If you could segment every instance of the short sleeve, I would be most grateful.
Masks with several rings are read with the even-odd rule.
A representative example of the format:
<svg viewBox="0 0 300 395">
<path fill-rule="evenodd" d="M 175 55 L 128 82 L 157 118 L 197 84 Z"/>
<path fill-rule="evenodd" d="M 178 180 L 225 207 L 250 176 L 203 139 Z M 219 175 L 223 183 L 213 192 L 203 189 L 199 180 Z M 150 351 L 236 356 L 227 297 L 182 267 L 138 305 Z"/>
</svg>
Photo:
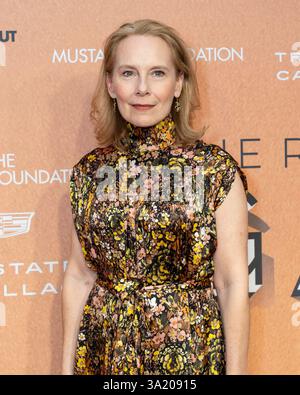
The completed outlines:
<svg viewBox="0 0 300 395">
<path fill-rule="evenodd" d="M 226 151 L 222 150 L 223 151 L 222 155 L 222 159 L 219 164 L 217 169 L 218 173 L 218 178 L 219 182 L 216 188 L 214 202 L 214 209 L 216 210 L 224 201 L 230 190 L 233 183 L 235 179 L 235 175 L 239 174 L 240 177 L 243 184 L 244 190 L 247 198 L 248 192 L 248 185 L 247 178 L 244 172 L 240 167 L 235 159 Z"/>
<path fill-rule="evenodd" d="M 71 203 L 72 214 L 74 222 L 77 218 L 78 207 L 80 196 L 79 186 L 79 182 L 78 169 L 74 167 L 73 166 L 71 173 L 69 187 L 70 205 Z"/>
<path fill-rule="evenodd" d="M 90 238 L 89 225 L 86 219 L 87 214 L 85 204 L 86 199 L 87 183 L 88 177 L 85 177 L 82 173 L 81 167 L 75 165 L 72 169 L 70 177 L 69 188 L 69 194 L 72 213 L 73 220 L 78 239 L 81 245 L 84 258 L 88 267 L 93 271 L 97 271 L 95 259 L 93 258 L 91 254 L 93 246 Z"/>
</svg>

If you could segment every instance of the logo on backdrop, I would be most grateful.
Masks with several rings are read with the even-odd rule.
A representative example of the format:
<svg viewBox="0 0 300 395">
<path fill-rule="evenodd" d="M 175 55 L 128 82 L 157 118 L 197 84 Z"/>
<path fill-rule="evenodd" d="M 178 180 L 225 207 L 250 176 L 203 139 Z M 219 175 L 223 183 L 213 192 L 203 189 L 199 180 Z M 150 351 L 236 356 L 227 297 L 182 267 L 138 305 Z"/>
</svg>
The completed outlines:
<svg viewBox="0 0 300 395">
<path fill-rule="evenodd" d="M 0 238 L 6 238 L 16 236 L 21 234 L 28 233 L 30 229 L 31 219 L 35 213 L 31 212 L 22 212 L 20 213 L 0 213 Z"/>
<path fill-rule="evenodd" d="M 291 325 L 296 328 L 296 327 L 300 327 L 300 300 L 294 301 L 291 307 L 292 312 L 291 321 Z M 300 297 L 300 275 L 293 290 L 291 297 L 298 298 Z"/>
<path fill-rule="evenodd" d="M 20 262 L 16 261 L 6 263 L 0 262 L 0 276 L 1 280 L 0 293 L 0 326 L 5 326 L 8 324 L 6 319 L 7 307 L 3 301 L 8 298 L 23 297 L 30 297 L 51 295 L 55 295 L 61 293 L 61 285 L 56 284 L 56 279 L 57 275 L 66 270 L 67 261 L 50 260 L 46 260 L 42 262 Z M 63 183 L 67 183 L 72 169 L 57 169 L 51 172 L 44 169 L 39 169 L 27 170 L 23 168 L 19 171 L 16 165 L 16 155 L 13 153 L 0 154 L 0 187 L 12 185 L 42 184 Z M 35 212 L 2 212 L 0 215 L 0 238 L 10 238 L 22 235 L 30 232 L 31 222 Z M 22 277 L 23 281 L 20 283 L 19 278 Z M 37 277 L 41 278 L 37 283 Z M 9 281 L 4 277 L 8 277 Z"/>
<path fill-rule="evenodd" d="M 0 276 L 1 280 L 0 295 L 1 302 L 0 303 L 0 327 L 5 326 L 9 324 L 6 319 L 7 311 L 5 300 L 23 297 L 30 298 L 38 296 L 57 295 L 62 291 L 62 284 L 58 285 L 57 282 L 58 275 L 61 276 L 61 271 L 65 272 L 68 262 L 65 260 L 61 261 L 55 260 L 46 260 L 48 261 L 32 262 L 20 262 L 16 261 L 7 263 L 0 263 Z M 6 274 L 9 278 L 9 282 L 5 278 Z M 22 277 L 22 282 L 19 281 L 21 275 Z M 31 277 L 35 281 L 31 282 Z"/>
<path fill-rule="evenodd" d="M 199 49 L 191 48 L 186 48 L 191 52 L 193 60 L 197 61 L 208 62 L 206 63 L 215 62 L 220 62 L 224 63 L 225 62 L 244 61 L 244 49 L 242 48 L 237 49 L 229 47 L 212 48 L 211 47 L 207 48 L 197 48 Z"/>
<path fill-rule="evenodd" d="M 4 43 L 13 42 L 15 42 L 15 36 L 17 32 L 17 31 L 10 30 L 12 31 L 4 31 L 0 30 L 0 66 L 6 66 L 6 47 Z"/>
<path fill-rule="evenodd" d="M 2 186 L 30 184 L 30 183 L 37 184 L 67 183 L 69 179 L 72 169 L 55 169 L 54 171 L 50 172 L 44 169 L 34 169 L 30 171 L 23 169 L 18 171 L 16 167 L 16 157 L 14 153 L 8 153 L 0 155 L 0 187 Z"/>
<path fill-rule="evenodd" d="M 55 48 L 51 58 L 51 63 L 65 63 L 69 64 L 84 63 L 98 63 L 104 59 L 104 54 L 102 49 L 90 48 L 79 48 L 71 49 L 67 49 L 57 50 Z"/>
<path fill-rule="evenodd" d="M 98 63 L 104 59 L 104 54 L 103 49 L 89 48 L 77 48 L 73 49 L 68 48 L 60 50 L 54 49 L 51 59 L 51 63 L 65 63 L 69 64 L 84 63 Z M 225 62 L 244 61 L 244 49 L 242 48 L 237 49 L 229 47 L 212 48 L 211 47 L 207 48 L 187 48 L 187 50 L 191 52 L 192 59 L 196 61 L 200 61 L 209 63 L 212 62 Z"/>
<path fill-rule="evenodd" d="M 251 296 L 255 294 L 263 285 L 262 271 L 262 232 L 250 232 L 248 235 L 248 262 L 249 284 L 249 295 Z M 249 192 L 248 197 L 248 211 L 252 209 L 257 202 L 257 200 Z"/>
<path fill-rule="evenodd" d="M 0 327 L 2 326 L 6 326 L 6 307 L 4 303 L 0 302 Z"/>
<path fill-rule="evenodd" d="M 291 296 L 294 297 L 300 297 L 300 275 L 293 291 Z"/>
<path fill-rule="evenodd" d="M 294 81 L 300 78 L 300 42 L 296 42 L 291 45 L 291 52 L 279 51 L 274 53 L 279 64 L 281 68 L 276 74 L 276 78 L 281 81 L 286 81 L 290 80 Z"/>
</svg>

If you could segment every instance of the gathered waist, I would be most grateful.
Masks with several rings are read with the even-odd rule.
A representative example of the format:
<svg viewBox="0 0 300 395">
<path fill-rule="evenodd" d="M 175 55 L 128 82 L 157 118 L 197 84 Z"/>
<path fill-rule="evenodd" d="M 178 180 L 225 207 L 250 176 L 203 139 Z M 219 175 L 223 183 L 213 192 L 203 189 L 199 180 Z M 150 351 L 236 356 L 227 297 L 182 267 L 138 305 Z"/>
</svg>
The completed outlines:
<svg viewBox="0 0 300 395">
<path fill-rule="evenodd" d="M 115 294 L 119 294 L 120 296 L 124 295 L 124 297 L 133 292 L 141 292 L 149 290 L 150 291 L 160 290 L 165 287 L 168 289 L 173 288 L 177 289 L 177 288 L 185 290 L 205 290 L 209 289 L 213 290 L 213 283 L 211 278 L 209 278 L 198 280 L 188 280 L 181 282 L 172 281 L 161 284 L 155 284 L 147 285 L 140 279 L 133 279 L 123 278 L 113 281 L 104 279 L 99 276 L 96 280 L 96 284 L 106 289 Z"/>
</svg>

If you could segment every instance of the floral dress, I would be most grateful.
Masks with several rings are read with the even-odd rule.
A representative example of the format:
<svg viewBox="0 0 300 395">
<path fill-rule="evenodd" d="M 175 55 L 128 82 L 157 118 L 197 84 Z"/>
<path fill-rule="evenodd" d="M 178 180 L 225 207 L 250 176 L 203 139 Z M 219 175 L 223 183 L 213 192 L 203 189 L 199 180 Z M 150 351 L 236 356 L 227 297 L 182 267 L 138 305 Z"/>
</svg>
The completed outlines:
<svg viewBox="0 0 300 395">
<path fill-rule="evenodd" d="M 128 132 L 125 140 L 130 150 L 125 154 L 112 145 L 105 148 L 96 148 L 82 157 L 72 170 L 70 181 L 70 199 L 75 227 L 85 259 L 85 264 L 98 275 L 83 309 L 78 334 L 74 362 L 74 375 L 148 375 L 152 374 L 173 375 L 185 374 L 200 375 L 212 375 L 225 374 L 225 345 L 222 319 L 217 297 L 213 284 L 214 265 L 213 256 L 217 246 L 215 211 L 222 203 L 229 192 L 237 170 L 241 177 L 246 195 L 248 190 L 246 177 L 234 158 L 218 145 L 206 143 L 200 139 L 189 145 L 175 147 L 176 133 L 175 123 L 170 112 L 162 121 L 150 127 L 139 127 L 127 122 Z M 175 194 L 175 187 L 171 188 L 167 200 L 149 198 L 151 187 L 157 187 L 161 196 L 168 188 L 167 178 L 144 178 L 144 184 L 139 183 L 143 169 L 156 169 L 156 175 L 163 167 L 175 171 L 191 168 L 193 178 L 200 174 L 201 190 L 196 190 L 202 197 L 199 205 L 188 204 L 188 198 L 180 199 L 181 194 Z M 196 186 L 189 183 L 191 177 L 186 177 L 187 184 Z M 193 194 L 194 203 L 198 195 Z"/>
</svg>

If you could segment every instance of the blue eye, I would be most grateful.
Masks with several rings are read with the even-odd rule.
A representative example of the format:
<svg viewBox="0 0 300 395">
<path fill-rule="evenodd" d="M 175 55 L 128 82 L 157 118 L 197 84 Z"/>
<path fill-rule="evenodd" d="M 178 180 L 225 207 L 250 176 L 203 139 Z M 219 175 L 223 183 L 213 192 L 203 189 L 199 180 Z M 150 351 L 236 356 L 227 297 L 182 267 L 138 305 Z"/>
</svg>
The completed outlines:
<svg viewBox="0 0 300 395">
<path fill-rule="evenodd" d="M 132 71 L 127 70 L 123 72 L 122 75 L 126 77 L 129 76 L 124 74 L 128 73 L 132 73 Z"/>
<path fill-rule="evenodd" d="M 153 72 L 155 75 L 156 76 L 161 77 L 165 75 L 164 71 L 160 70 L 156 70 Z M 122 76 L 127 77 L 128 77 L 132 76 L 133 72 L 134 71 L 126 70 L 123 73 L 122 71 Z"/>
<path fill-rule="evenodd" d="M 165 73 L 161 70 L 157 70 L 153 72 L 155 73 L 159 73 L 161 74 L 157 76 L 163 76 Z"/>
</svg>

